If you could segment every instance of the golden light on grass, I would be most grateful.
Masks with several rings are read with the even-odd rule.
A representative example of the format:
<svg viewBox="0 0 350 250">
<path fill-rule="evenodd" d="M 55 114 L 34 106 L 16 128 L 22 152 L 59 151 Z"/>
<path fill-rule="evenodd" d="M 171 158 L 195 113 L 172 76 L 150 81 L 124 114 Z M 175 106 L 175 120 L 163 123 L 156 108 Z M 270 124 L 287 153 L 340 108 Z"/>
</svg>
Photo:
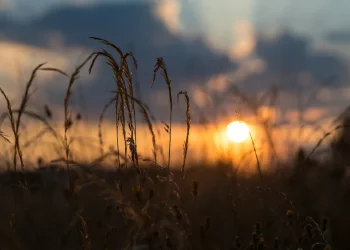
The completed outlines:
<svg viewBox="0 0 350 250">
<path fill-rule="evenodd" d="M 247 124 L 243 122 L 239 121 L 234 121 L 227 126 L 226 133 L 229 140 L 236 143 L 240 143 L 246 140 L 249 136 L 249 129 Z"/>
</svg>

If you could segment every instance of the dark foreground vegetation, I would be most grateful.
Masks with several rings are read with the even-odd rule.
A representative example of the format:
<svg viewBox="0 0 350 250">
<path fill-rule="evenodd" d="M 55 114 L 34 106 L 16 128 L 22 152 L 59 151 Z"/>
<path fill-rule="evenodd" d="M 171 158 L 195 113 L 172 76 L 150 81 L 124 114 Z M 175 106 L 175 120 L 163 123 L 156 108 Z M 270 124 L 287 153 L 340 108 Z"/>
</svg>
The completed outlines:
<svg viewBox="0 0 350 250">
<path fill-rule="evenodd" d="M 350 208 L 349 198 L 350 190 L 345 177 L 332 171 L 314 166 L 307 173 L 297 177 L 291 172 L 264 174 L 264 184 L 257 178 L 250 176 L 237 176 L 232 168 L 221 165 L 216 168 L 201 166 L 190 168 L 184 180 L 180 171 L 173 172 L 169 182 L 167 172 L 145 168 L 139 173 L 133 170 L 124 170 L 117 172 L 90 170 L 80 167 L 70 175 L 74 183 L 73 193 L 69 189 L 69 176 L 67 171 L 50 167 L 21 175 L 14 180 L 26 180 L 26 185 L 21 187 L 6 174 L 1 175 L 1 245 L 6 249 L 33 249 L 120 249 L 130 244 L 144 245 L 151 249 L 218 249 L 264 249 L 263 244 L 268 249 L 311 249 L 314 243 L 330 244 L 337 249 L 344 249 L 348 241 L 346 232 L 350 231 L 350 217 L 346 215 Z M 312 249 L 324 249 L 324 245 L 317 245 Z"/>
<path fill-rule="evenodd" d="M 154 70 L 154 77 L 161 72 L 169 91 L 169 120 L 164 129 L 168 132 L 169 147 L 166 152 L 169 164 L 160 167 L 157 160 L 159 152 L 152 124 L 154 119 L 146 105 L 136 98 L 133 91 L 133 81 L 128 59 L 137 67 L 137 62 L 131 53 L 124 53 L 117 47 L 104 39 L 92 38 L 100 41 L 119 55 L 118 60 L 105 50 L 93 54 L 70 75 L 60 70 L 39 65 L 34 71 L 26 87 L 22 101 L 18 108 L 13 108 L 4 91 L 0 89 L 7 102 L 6 120 L 11 128 L 12 135 L 1 134 L 4 140 L 9 140 L 13 149 L 13 158 L 7 162 L 9 170 L 1 174 L 0 249 L 116 249 L 140 247 L 147 249 L 313 249 L 349 249 L 350 217 L 346 214 L 350 211 L 347 152 L 349 148 L 347 126 L 346 122 L 334 130 L 341 131 L 331 146 L 332 155 L 327 162 L 318 162 L 310 157 L 314 151 L 307 153 L 300 149 L 293 163 L 278 163 L 274 171 L 262 172 L 258 157 L 256 162 L 257 172 L 249 175 L 237 172 L 234 166 L 222 162 L 214 166 L 186 166 L 186 160 L 191 124 L 190 99 L 185 91 L 180 92 L 177 97 L 184 97 L 186 105 L 187 136 L 184 140 L 184 156 L 182 166 L 170 166 L 171 152 L 173 98 L 170 79 L 163 58 L 158 58 Z M 104 153 L 103 134 L 100 130 L 101 157 L 89 165 L 74 161 L 70 151 L 70 129 L 74 124 L 70 107 L 70 98 L 73 92 L 73 85 L 83 67 L 90 62 L 90 72 L 97 58 L 104 57 L 111 69 L 116 83 L 112 98 L 106 105 L 101 115 L 100 124 L 107 109 L 111 106 L 115 108 L 117 132 L 121 131 L 123 136 L 117 139 L 116 147 L 108 153 Z M 35 74 L 40 70 L 53 71 L 65 75 L 69 82 L 64 100 L 65 123 L 62 137 L 54 130 L 47 118 L 51 115 L 50 107 L 45 106 L 46 117 L 26 110 Z M 48 130 L 62 145 L 62 155 L 51 164 L 44 164 L 39 160 L 35 171 L 29 172 L 22 156 L 20 130 L 22 116 L 27 116 L 46 125 Z M 144 162 L 137 150 L 137 141 L 136 114 L 137 108 L 148 125 L 152 138 L 153 158 Z M 102 171 L 103 160 L 111 156 L 115 161 L 115 170 Z M 255 152 L 254 142 L 252 138 L 252 146 Z"/>
</svg>

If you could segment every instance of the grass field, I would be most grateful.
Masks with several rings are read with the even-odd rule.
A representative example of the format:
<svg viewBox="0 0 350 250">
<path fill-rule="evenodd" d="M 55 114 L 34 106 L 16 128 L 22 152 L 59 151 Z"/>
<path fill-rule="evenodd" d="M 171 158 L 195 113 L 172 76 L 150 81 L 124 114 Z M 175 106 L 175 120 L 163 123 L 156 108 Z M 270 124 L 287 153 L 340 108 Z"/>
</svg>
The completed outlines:
<svg viewBox="0 0 350 250">
<path fill-rule="evenodd" d="M 105 45 L 106 49 L 92 54 L 70 75 L 60 70 L 39 65 L 33 72 L 27 84 L 18 107 L 13 105 L 8 98 L 4 89 L 0 90 L 7 103 L 6 111 L 1 117 L 1 134 L 4 145 L 3 159 L 4 165 L 1 176 L 0 249 L 114 249 L 131 248 L 142 245 L 146 249 L 347 249 L 348 241 L 346 234 L 350 232 L 349 201 L 347 123 L 339 125 L 324 133 L 306 150 L 280 150 L 288 147 L 281 138 L 272 135 L 274 130 L 262 122 L 257 133 L 252 132 L 243 152 L 235 157 L 237 146 L 229 144 L 221 151 L 220 147 L 228 142 L 213 139 L 207 130 L 208 138 L 203 136 L 206 127 L 199 128 L 191 122 L 191 98 L 185 90 L 178 93 L 172 93 L 171 77 L 162 58 L 157 58 L 154 70 L 154 79 L 162 77 L 168 89 L 169 101 L 169 120 L 163 123 L 156 121 L 146 104 L 136 98 L 131 65 L 137 66 L 137 62 L 132 53 L 122 51 L 111 42 L 98 38 L 91 38 Z M 103 60 L 108 64 L 115 81 L 113 96 L 106 104 L 96 125 L 96 141 L 87 140 L 92 144 L 91 150 L 79 149 L 76 131 L 86 130 L 80 122 L 83 118 L 72 110 L 70 103 L 76 81 L 81 70 L 86 68 L 92 71 L 96 60 Z M 31 111 L 28 107 L 35 77 L 41 71 L 50 71 L 67 77 L 68 84 L 63 106 L 64 118 L 59 127 L 50 120 L 52 113 L 49 107 L 45 106 L 43 115 Z M 185 102 L 184 126 L 180 127 L 172 123 L 173 107 L 177 101 Z M 333 149 L 328 157 L 322 160 L 315 159 L 316 151 L 323 146 Z M 115 123 L 103 119 L 107 108 L 115 109 Z M 259 133 L 268 138 L 262 151 L 257 137 Z M 23 120 L 28 119 L 34 124 L 25 126 Z M 326 138 L 332 138 L 332 145 L 327 145 Z M 244 99 L 244 95 L 237 90 L 236 94 Z M 249 154 L 249 161 L 241 159 Z"/>
</svg>

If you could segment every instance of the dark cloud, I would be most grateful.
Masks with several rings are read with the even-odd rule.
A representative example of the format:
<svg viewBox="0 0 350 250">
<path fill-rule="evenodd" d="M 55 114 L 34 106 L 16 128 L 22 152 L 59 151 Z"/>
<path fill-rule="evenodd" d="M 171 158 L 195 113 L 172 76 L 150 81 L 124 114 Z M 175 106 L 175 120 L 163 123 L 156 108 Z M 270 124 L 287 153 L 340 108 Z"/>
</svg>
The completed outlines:
<svg viewBox="0 0 350 250">
<path fill-rule="evenodd" d="M 187 40 L 171 33 L 166 29 L 162 22 L 152 15 L 152 4 L 145 4 L 136 3 L 132 4 L 122 4 L 116 5 L 110 4 L 82 7 L 67 7 L 55 9 L 41 17 L 28 23 L 23 24 L 19 24 L 3 20 L 0 24 L 3 36 L 7 39 L 15 40 L 20 42 L 43 47 L 49 46 L 49 34 L 53 32 L 57 32 L 62 35 L 66 46 L 84 46 L 93 49 L 97 47 L 96 42 L 87 37 L 94 36 L 104 38 L 113 42 L 124 50 L 132 49 L 140 62 L 141 66 L 146 65 L 149 67 L 154 64 L 155 58 L 161 56 L 165 59 L 174 77 L 181 79 L 190 77 L 207 76 L 222 70 L 224 70 L 233 65 L 225 55 L 214 52 L 205 45 L 201 39 Z M 187 69 L 194 61 L 198 67 L 192 67 L 191 73 Z M 142 68 L 140 74 L 143 75 Z"/>
<path fill-rule="evenodd" d="M 277 38 L 270 40 L 259 39 L 256 48 L 256 52 L 264 61 L 268 62 L 269 68 L 280 71 L 288 71 L 293 73 L 301 70 L 305 68 L 307 63 L 307 41 L 300 38 L 295 37 L 289 34 L 283 34 Z"/>
<path fill-rule="evenodd" d="M 307 38 L 297 36 L 291 33 L 285 32 L 272 39 L 257 38 L 256 54 L 267 63 L 267 70 L 259 76 L 259 81 L 270 79 L 273 77 L 278 77 L 284 80 L 282 84 L 286 90 L 292 91 L 296 89 L 298 78 L 301 73 L 310 73 L 318 85 L 327 84 L 329 79 L 333 79 L 332 83 L 336 85 L 342 85 L 347 78 L 348 74 L 347 65 L 345 59 L 336 54 L 329 52 L 316 51 L 311 48 L 310 42 Z"/>
<path fill-rule="evenodd" d="M 322 81 L 326 78 L 331 76 L 335 76 L 341 79 L 345 76 L 347 71 L 344 59 L 334 54 L 327 52 L 315 51 L 310 48 L 309 42 L 307 39 L 299 37 L 289 33 L 284 33 L 272 40 L 259 39 L 257 45 L 256 51 L 259 56 L 268 63 L 270 72 L 280 72 L 288 74 L 295 74 L 303 72 L 310 72 L 317 80 Z"/>
<path fill-rule="evenodd" d="M 261 36 L 257 36 L 255 54 L 265 62 L 266 66 L 265 70 L 259 73 L 254 73 L 232 85 L 224 92 L 216 95 L 214 101 L 215 106 L 214 110 L 220 110 L 219 105 L 224 107 L 226 102 L 228 108 L 232 111 L 232 106 L 235 106 L 232 97 L 237 95 L 237 84 L 241 92 L 256 102 L 258 94 L 265 93 L 269 93 L 268 98 L 265 99 L 264 105 L 269 105 L 269 98 L 274 96 L 271 89 L 272 85 L 278 85 L 278 89 L 281 94 L 278 99 L 278 106 L 288 109 L 297 109 L 299 92 L 302 88 L 303 100 L 308 107 L 312 106 L 329 108 L 331 105 L 336 106 L 344 105 L 344 98 L 340 96 L 328 101 L 318 96 L 322 88 L 326 88 L 330 90 L 334 90 L 334 93 L 341 93 L 340 88 L 346 86 L 348 77 L 348 70 L 347 61 L 339 55 L 327 52 L 312 49 L 310 40 L 304 37 L 300 37 L 290 32 L 284 32 L 272 39 Z M 306 81 L 309 81 L 309 85 L 305 85 Z M 208 111 L 205 116 L 209 116 Z"/>
<path fill-rule="evenodd" d="M 339 31 L 334 31 L 330 32 L 326 35 L 326 39 L 330 42 L 337 44 L 350 44 L 350 30 L 337 30 Z"/>
<path fill-rule="evenodd" d="M 54 9 L 40 17 L 27 23 L 18 23 L 4 19 L 0 20 L 0 28 L 3 34 L 2 39 L 10 40 L 40 47 L 49 47 L 50 36 L 51 32 L 59 33 L 63 38 L 65 46 L 81 46 L 96 50 L 102 48 L 102 45 L 88 38 L 94 36 L 108 39 L 124 50 L 133 50 L 139 64 L 138 77 L 144 97 L 148 97 L 153 69 L 157 57 L 163 57 L 168 68 L 170 76 L 173 81 L 174 91 L 185 88 L 184 84 L 193 80 L 204 81 L 214 74 L 235 68 L 235 66 L 226 55 L 215 52 L 206 46 L 202 39 L 187 39 L 169 32 L 162 22 L 153 15 L 151 4 L 129 3 L 131 4 L 105 4 L 82 7 L 65 7 Z M 97 106 L 99 112 L 107 98 L 106 90 L 113 90 L 112 75 L 108 68 L 104 66 L 98 77 L 98 81 L 84 88 L 84 94 L 88 100 L 93 100 L 94 104 L 87 107 L 92 110 Z M 56 93 L 60 91 L 55 89 L 55 94 L 52 98 L 53 102 L 61 103 L 61 95 Z M 155 88 L 164 85 L 158 83 Z M 103 66 L 99 62 L 98 66 Z"/>
</svg>

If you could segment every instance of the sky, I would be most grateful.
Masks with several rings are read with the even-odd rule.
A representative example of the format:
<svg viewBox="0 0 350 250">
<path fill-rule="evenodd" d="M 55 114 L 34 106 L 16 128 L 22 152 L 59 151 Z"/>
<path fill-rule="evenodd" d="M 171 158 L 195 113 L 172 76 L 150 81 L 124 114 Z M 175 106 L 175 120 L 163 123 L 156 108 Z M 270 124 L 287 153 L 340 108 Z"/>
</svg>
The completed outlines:
<svg viewBox="0 0 350 250">
<path fill-rule="evenodd" d="M 347 86 L 348 64 L 350 53 L 350 30 L 347 26 L 350 16 L 346 13 L 350 6 L 350 1 L 338 0 L 336 4 L 330 0 L 289 1 L 285 0 L 216 0 L 45 0 L 0 0 L 0 49 L 5 51 L 0 59 L 0 64 L 5 66 L 0 69 L 0 78 L 13 98 L 20 93 L 21 87 L 29 73 L 37 64 L 47 60 L 49 65 L 71 71 L 90 52 L 102 47 L 87 37 L 98 36 L 114 41 L 125 50 L 133 50 L 141 65 L 137 74 L 145 100 L 152 101 L 151 108 L 156 108 L 159 114 L 167 114 L 167 108 L 163 104 L 166 100 L 166 89 L 160 82 L 150 91 L 149 83 L 152 76 L 152 69 L 156 57 L 163 56 L 170 70 L 174 83 L 175 92 L 186 88 L 192 95 L 195 108 L 215 109 L 224 93 L 232 92 L 232 85 L 241 87 L 255 98 L 276 83 L 281 86 L 282 106 L 293 112 L 295 108 L 295 95 L 302 87 L 311 96 L 317 91 L 311 104 L 318 107 L 327 107 L 329 114 L 345 107 L 350 91 Z M 80 83 L 85 101 L 77 100 L 77 108 L 83 106 L 90 113 L 98 113 L 107 97 L 111 79 L 110 72 L 101 62 L 91 76 L 84 72 Z M 53 106 L 60 106 L 64 89 L 59 76 L 46 73 L 37 77 L 41 89 L 38 94 L 38 101 L 48 102 Z M 222 109 L 231 109 L 229 101 Z M 88 104 L 93 96 L 93 105 Z M 129 27 L 122 26 L 127 22 Z"/>
<path fill-rule="evenodd" d="M 135 86 L 139 89 L 137 97 L 147 104 L 158 121 L 167 121 L 169 112 L 167 87 L 159 76 L 152 88 L 153 68 L 157 57 L 164 57 L 172 83 L 174 103 L 173 118 L 174 123 L 185 123 L 185 107 L 183 102 L 176 102 L 175 94 L 182 90 L 187 91 L 190 97 L 192 124 L 208 122 L 213 126 L 225 124 L 243 116 L 252 128 L 257 117 L 267 125 L 290 133 L 290 126 L 298 125 L 302 121 L 308 131 L 322 136 L 328 125 L 348 107 L 350 96 L 349 76 L 350 44 L 349 12 L 350 4 L 349 0 L 292 0 L 81 0 L 0 0 L 0 85 L 7 93 L 14 107 L 18 106 L 25 85 L 33 69 L 40 63 L 47 62 L 46 66 L 58 68 L 70 73 L 92 52 L 108 48 L 88 37 L 95 36 L 112 41 L 124 51 L 133 51 L 139 66 L 134 73 Z M 83 114 L 84 120 L 92 123 L 93 132 L 84 132 L 96 135 L 96 122 L 104 106 L 113 95 L 109 92 L 115 88 L 112 73 L 101 58 L 96 64 L 90 75 L 85 67 L 73 88 L 72 110 Z M 68 82 L 64 77 L 54 73 L 39 72 L 34 83 L 32 98 L 27 108 L 43 115 L 45 103 L 54 111 L 54 119 L 61 120 L 63 115 L 63 101 Z M 198 130 L 191 133 L 210 144 L 223 145 L 222 139 L 212 142 L 202 137 L 203 131 Z M 176 150 L 182 155 L 183 137 L 178 135 Z M 112 109 L 105 115 L 112 128 L 114 114 Z M 1 112 L 6 110 L 5 100 L 0 99 Z M 201 153 L 203 148 L 190 148 Z M 300 134 L 293 134 L 295 138 L 300 139 Z M 149 149 L 147 139 L 143 145 Z M 276 140 L 282 143 L 279 133 Z M 38 153 L 42 150 L 39 144 Z"/>
</svg>

